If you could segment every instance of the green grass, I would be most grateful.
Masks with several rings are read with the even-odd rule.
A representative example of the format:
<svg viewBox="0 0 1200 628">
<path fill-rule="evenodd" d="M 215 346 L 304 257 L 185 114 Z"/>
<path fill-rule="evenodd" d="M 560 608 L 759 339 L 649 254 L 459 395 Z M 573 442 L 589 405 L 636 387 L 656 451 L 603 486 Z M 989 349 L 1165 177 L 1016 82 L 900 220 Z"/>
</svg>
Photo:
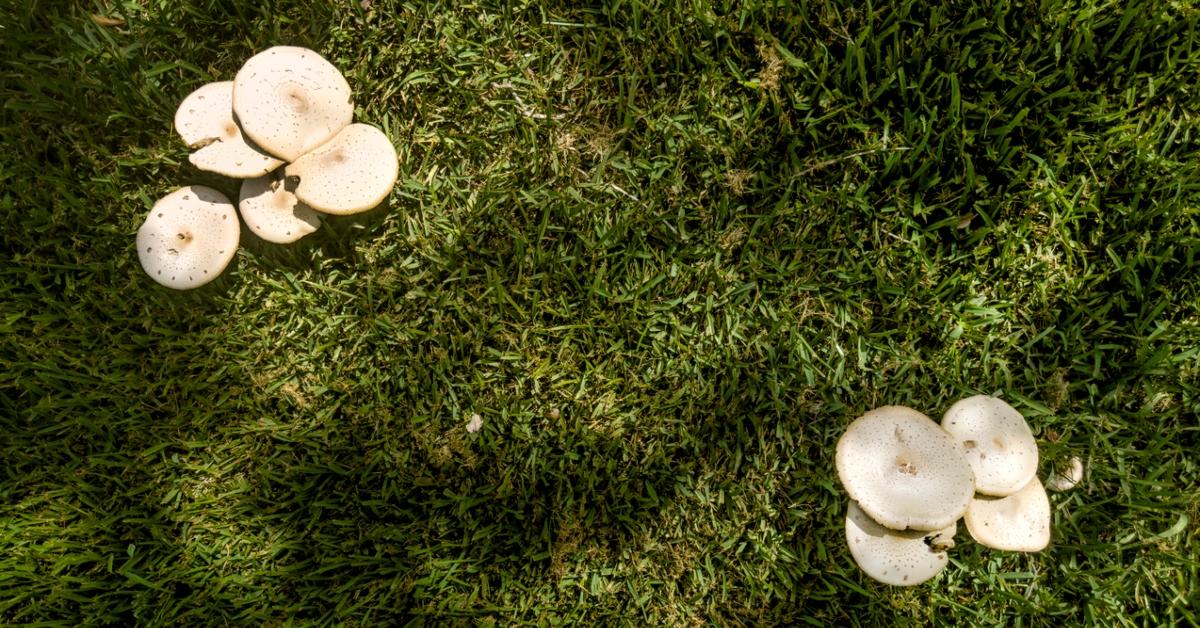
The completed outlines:
<svg viewBox="0 0 1200 628">
<path fill-rule="evenodd" d="M 1114 3 L 1088 0 L 738 2 L 489 3 L 271 2 L 262 10 L 217 0 L 121 0 L 107 3 L 5 2 L 0 45 L 0 622 L 78 624 L 494 623 L 645 624 L 893 623 L 1199 625 L 1200 569 L 1200 10 L 1188 0 Z M 263 243 L 244 230 L 242 249 L 226 275 L 199 291 L 174 293 L 140 271 L 133 236 L 154 199 L 183 184 L 236 185 L 192 169 L 170 123 L 178 101 L 203 82 L 229 79 L 250 54 L 279 42 L 315 47 L 344 71 L 357 96 L 357 119 L 381 126 L 401 149 L 401 182 L 381 210 L 336 220 L 290 248 Z M 1053 545 L 1034 556 L 986 551 L 961 532 L 948 569 L 930 584 L 906 590 L 873 584 L 856 569 L 843 542 L 844 495 L 832 467 L 833 445 L 850 420 L 878 404 L 908 404 L 936 417 L 958 398 L 978 392 L 1002 394 L 1027 416 L 1040 442 L 1044 470 L 1073 454 L 1085 458 L 1089 476 L 1075 492 L 1053 495 Z M 121 26 L 96 25 L 90 12 L 122 17 Z M 478 435 L 464 429 L 474 413 L 485 421 Z"/>
</svg>

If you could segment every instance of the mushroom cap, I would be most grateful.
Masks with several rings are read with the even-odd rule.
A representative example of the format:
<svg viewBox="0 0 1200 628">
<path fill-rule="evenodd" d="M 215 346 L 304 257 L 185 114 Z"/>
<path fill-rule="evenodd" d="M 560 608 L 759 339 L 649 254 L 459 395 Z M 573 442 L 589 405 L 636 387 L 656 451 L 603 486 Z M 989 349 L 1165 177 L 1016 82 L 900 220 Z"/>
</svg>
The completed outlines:
<svg viewBox="0 0 1200 628">
<path fill-rule="evenodd" d="M 955 522 L 965 511 L 975 491 L 974 475 L 959 442 L 924 414 L 904 406 L 884 406 L 868 412 L 852 422 L 837 443 L 836 464 L 839 477 L 850 496 L 875 521 L 890 529 L 940 530 Z"/>
<path fill-rule="evenodd" d="M 136 239 L 139 259 L 147 274 L 162 285 L 176 289 L 191 289 L 203 285 L 216 278 L 233 258 L 239 243 L 240 229 L 235 210 L 227 197 L 212 188 L 197 185 L 178 189 L 157 201 L 138 231 Z"/>
<path fill-rule="evenodd" d="M 174 122 L 176 130 L 187 145 L 196 150 L 189 157 L 189 161 L 199 169 L 236 178 L 256 177 L 268 173 L 282 165 L 282 161 L 259 150 L 247 142 L 233 116 L 232 101 L 233 81 L 224 81 L 205 84 L 187 96 L 176 111 Z"/>
<path fill-rule="evenodd" d="M 993 496 L 1011 495 L 1026 486 L 1036 474 L 1039 456 L 1036 442 L 1026 421 L 1017 410 L 999 398 L 983 395 L 976 395 L 956 402 L 946 411 L 941 424 L 943 428 L 961 442 L 966 451 L 967 458 L 975 473 L 977 492 Z"/>
<path fill-rule="evenodd" d="M 1069 490 L 1076 486 L 1082 481 L 1084 472 L 1083 463 L 1080 457 L 1072 455 L 1066 463 L 1065 467 L 1054 470 L 1044 484 L 1044 487 L 1049 491 L 1061 492 Z"/>
<path fill-rule="evenodd" d="M 328 214 L 343 215 L 363 212 L 380 204 L 390 193 L 398 177 L 399 164 L 395 147 L 384 133 L 373 126 L 357 123 L 348 126 L 326 143 L 301 157 L 286 167 L 286 176 L 300 178 L 294 194 L 314 209 Z"/>
<path fill-rule="evenodd" d="M 283 182 L 268 175 L 243 181 L 240 191 L 238 208 L 247 225 L 256 235 L 269 242 L 284 244 L 293 242 L 317 230 L 321 225 L 318 213 L 297 199 L 294 194 L 285 189 Z"/>
<path fill-rule="evenodd" d="M 1045 548 L 1049 544 L 1051 515 L 1048 496 L 1041 482 L 1036 477 L 1019 491 L 1006 497 L 975 496 L 964 517 L 970 535 L 980 544 L 994 549 L 1010 551 L 1035 552 Z"/>
<path fill-rule="evenodd" d="M 851 554 L 858 565 L 869 577 L 886 584 L 900 586 L 911 586 L 923 583 L 938 574 L 948 563 L 947 549 L 952 546 L 957 527 L 955 522 L 935 532 L 923 531 L 897 531 L 881 526 L 864 513 L 855 502 L 850 501 L 845 522 L 846 535 Z"/>
<path fill-rule="evenodd" d="M 276 46 L 259 53 L 248 59 L 235 76 L 232 97 L 233 111 L 247 136 L 265 151 L 289 162 L 327 141 L 350 123 L 353 117 L 353 102 L 349 85 L 338 69 L 314 51 L 302 47 Z"/>
</svg>

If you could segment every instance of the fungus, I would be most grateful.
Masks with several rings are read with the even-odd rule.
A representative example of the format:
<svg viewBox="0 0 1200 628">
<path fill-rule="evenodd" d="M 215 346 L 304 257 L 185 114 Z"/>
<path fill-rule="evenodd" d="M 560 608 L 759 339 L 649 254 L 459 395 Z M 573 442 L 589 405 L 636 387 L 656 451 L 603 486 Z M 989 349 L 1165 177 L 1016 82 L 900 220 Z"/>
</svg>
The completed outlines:
<svg viewBox="0 0 1200 628">
<path fill-rule="evenodd" d="M 330 214 L 343 215 L 363 212 L 376 206 L 386 198 L 397 180 L 399 164 L 395 148 L 385 134 L 375 127 L 364 124 L 353 124 L 348 126 L 328 142 L 301 157 L 286 167 L 285 173 L 288 178 L 299 178 L 295 191 L 295 196 L 318 211 Z"/>
<path fill-rule="evenodd" d="M 233 82 L 232 109 L 247 136 L 267 152 L 289 162 L 323 144 L 352 122 L 353 114 L 352 94 L 349 85 L 338 69 L 314 51 L 301 47 L 276 46 L 254 55 L 239 70 Z"/>
<path fill-rule="evenodd" d="M 1038 448 L 1030 428 L 1021 414 L 1014 408 L 999 398 L 983 395 L 976 395 L 956 402 L 945 413 L 941 426 L 963 444 L 967 459 L 974 471 L 976 480 L 975 491 L 992 496 L 1007 496 L 1019 491 L 1035 477 L 1038 464 Z"/>
<path fill-rule="evenodd" d="M 1035 476 L 1022 490 L 1005 497 L 978 496 L 971 501 L 964 518 L 970 535 L 979 543 L 990 548 L 1010 551 L 1033 552 L 1043 550 L 1049 544 L 1051 512 L 1047 493 L 1039 480 Z"/>
<path fill-rule="evenodd" d="M 246 178 L 259 176 L 268 173 L 282 165 L 282 161 L 259 150 L 247 142 L 233 116 L 232 103 L 233 81 L 207 83 L 184 98 L 175 115 L 174 122 L 176 130 L 188 147 L 196 150 L 189 157 L 189 161 L 199 169 L 236 178 Z"/>
<path fill-rule="evenodd" d="M 859 567 L 870 577 L 885 584 L 901 586 L 912 586 L 923 583 L 937 575 L 948 563 L 947 549 L 953 547 L 953 540 L 957 527 L 956 522 L 936 531 L 898 531 L 883 527 L 869 517 L 855 502 L 850 501 L 845 522 L 846 539 L 852 556 Z"/>
<path fill-rule="evenodd" d="M 214 189 L 202 186 L 189 186 L 177 190 L 157 201 L 138 231 L 136 239 L 139 259 L 145 272 L 161 285 L 180 290 L 196 288 L 211 281 L 224 270 L 235 254 L 239 242 L 240 230 L 235 209 L 227 197 Z"/>
<path fill-rule="evenodd" d="M 238 208 L 247 225 L 256 235 L 269 242 L 284 244 L 293 242 L 317 230 L 321 225 L 318 213 L 297 199 L 295 195 L 285 189 L 282 181 L 268 175 L 243 181 L 240 192 Z"/>
<path fill-rule="evenodd" d="M 902 406 L 885 406 L 866 413 L 850 425 L 837 444 L 836 465 L 839 477 L 851 498 L 875 521 L 891 529 L 940 530 L 952 524 L 963 515 L 974 493 L 976 480 L 959 442 L 921 412 Z"/>
<path fill-rule="evenodd" d="M 1082 460 L 1077 456 L 1071 456 L 1067 462 L 1065 467 L 1054 471 L 1044 484 L 1045 488 L 1050 491 L 1061 492 L 1069 490 L 1078 485 L 1083 480 L 1084 470 Z"/>
</svg>

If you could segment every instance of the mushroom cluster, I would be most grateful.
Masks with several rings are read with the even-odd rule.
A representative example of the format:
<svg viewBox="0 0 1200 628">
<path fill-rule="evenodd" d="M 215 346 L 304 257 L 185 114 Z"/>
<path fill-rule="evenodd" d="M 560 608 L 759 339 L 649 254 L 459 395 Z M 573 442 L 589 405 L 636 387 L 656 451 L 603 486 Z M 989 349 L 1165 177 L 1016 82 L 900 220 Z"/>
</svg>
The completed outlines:
<svg viewBox="0 0 1200 628">
<path fill-rule="evenodd" d="M 158 200 L 137 233 L 138 255 L 144 271 L 161 284 L 176 289 L 196 288 L 214 279 L 228 264 L 238 247 L 240 230 L 236 216 L 239 211 L 248 228 L 265 241 L 283 244 L 294 242 L 321 227 L 320 214 L 345 215 L 366 211 L 380 204 L 390 193 L 398 177 L 399 163 L 395 147 L 383 132 L 368 124 L 352 123 L 354 107 L 349 84 L 338 69 L 312 49 L 278 45 L 253 56 L 242 66 L 233 80 L 206 84 L 184 98 L 174 117 L 175 128 L 192 152 L 188 160 L 199 169 L 242 180 L 237 208 L 223 193 L 205 186 L 187 186 Z"/>
<path fill-rule="evenodd" d="M 1050 508 L 1046 490 L 1036 476 L 1039 450 L 1024 416 L 1001 399 L 980 394 L 954 403 L 944 415 L 940 425 L 922 413 L 904 406 L 887 406 L 871 410 L 852 422 L 838 442 L 835 459 L 838 476 L 851 499 L 844 523 L 851 557 L 868 576 L 887 584 L 906 586 L 917 585 L 935 576 L 946 566 L 959 518 L 964 519 L 970 536 L 983 546 L 1006 551 L 1033 552 L 1046 548 L 1050 539 Z"/>
</svg>

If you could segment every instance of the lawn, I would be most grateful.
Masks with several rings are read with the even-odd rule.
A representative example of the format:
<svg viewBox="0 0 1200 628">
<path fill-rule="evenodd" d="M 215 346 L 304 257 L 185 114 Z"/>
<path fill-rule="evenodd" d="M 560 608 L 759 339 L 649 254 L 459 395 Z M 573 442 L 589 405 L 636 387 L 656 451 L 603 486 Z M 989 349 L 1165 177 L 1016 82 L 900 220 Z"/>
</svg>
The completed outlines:
<svg viewBox="0 0 1200 628">
<path fill-rule="evenodd" d="M 8 2 L 0 27 L 0 623 L 48 625 L 515 624 L 763 624 L 1200 625 L 1200 9 L 1190 0 L 701 1 L 275 2 L 124 0 Z M 192 292 L 156 285 L 140 268 L 133 237 L 154 200 L 185 184 L 204 183 L 236 196 L 237 183 L 193 169 L 171 123 L 178 101 L 205 82 L 231 79 L 245 58 L 276 43 L 313 47 L 343 71 L 356 95 L 356 119 L 381 127 L 400 150 L 400 183 L 377 211 L 333 219 L 294 246 L 267 244 L 243 229 L 241 250 L 220 280 Z M 1041 554 L 998 553 L 973 543 L 962 526 L 946 572 L 918 588 L 885 587 L 860 573 L 844 544 L 846 497 L 833 468 L 834 444 L 851 420 L 878 405 L 906 404 L 937 418 L 957 399 L 979 392 L 1000 395 L 1024 413 L 1041 445 L 1042 475 L 1072 455 L 1084 459 L 1088 475 L 1075 491 L 1052 494 L 1053 542 Z"/>
</svg>

